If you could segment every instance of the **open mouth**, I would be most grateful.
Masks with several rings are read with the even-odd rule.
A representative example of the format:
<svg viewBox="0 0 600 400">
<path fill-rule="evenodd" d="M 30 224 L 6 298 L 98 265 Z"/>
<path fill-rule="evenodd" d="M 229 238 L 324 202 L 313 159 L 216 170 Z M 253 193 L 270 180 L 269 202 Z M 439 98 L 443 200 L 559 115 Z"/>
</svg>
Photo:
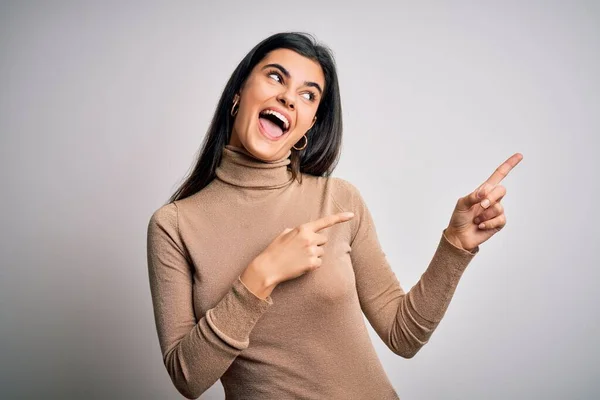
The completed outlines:
<svg viewBox="0 0 600 400">
<path fill-rule="evenodd" d="M 287 118 L 282 114 L 272 109 L 265 109 L 259 113 L 259 121 L 264 129 L 268 135 L 274 138 L 279 138 L 289 131 L 290 124 Z"/>
</svg>

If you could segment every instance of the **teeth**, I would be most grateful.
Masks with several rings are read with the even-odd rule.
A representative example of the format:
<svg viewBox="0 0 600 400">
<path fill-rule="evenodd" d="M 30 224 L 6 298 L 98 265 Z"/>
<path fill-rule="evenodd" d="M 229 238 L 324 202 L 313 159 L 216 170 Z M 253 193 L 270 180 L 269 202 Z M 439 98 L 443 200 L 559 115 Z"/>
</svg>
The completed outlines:
<svg viewBox="0 0 600 400">
<path fill-rule="evenodd" d="M 268 109 L 264 111 L 263 110 L 262 114 L 270 114 L 275 116 L 282 121 L 284 125 L 284 129 L 287 130 L 289 127 L 289 122 L 286 117 L 278 112 L 273 110 Z"/>
</svg>

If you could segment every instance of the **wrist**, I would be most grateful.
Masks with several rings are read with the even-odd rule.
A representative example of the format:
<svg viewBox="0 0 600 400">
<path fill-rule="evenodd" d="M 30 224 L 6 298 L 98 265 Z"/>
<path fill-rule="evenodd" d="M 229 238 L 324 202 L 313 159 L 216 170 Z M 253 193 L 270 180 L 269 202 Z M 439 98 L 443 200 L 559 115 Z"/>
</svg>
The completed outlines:
<svg viewBox="0 0 600 400">
<path fill-rule="evenodd" d="M 450 228 L 446 228 L 443 233 L 447 240 L 449 242 L 454 246 L 458 248 L 466 251 L 471 252 L 471 250 L 464 247 L 458 238 L 453 232 Z"/>
<path fill-rule="evenodd" d="M 263 298 L 263 299 L 269 296 L 274 288 L 276 287 L 277 283 L 273 276 L 267 272 L 265 265 L 258 260 L 253 260 L 240 276 L 240 278 L 246 287 L 257 296 Z"/>
</svg>

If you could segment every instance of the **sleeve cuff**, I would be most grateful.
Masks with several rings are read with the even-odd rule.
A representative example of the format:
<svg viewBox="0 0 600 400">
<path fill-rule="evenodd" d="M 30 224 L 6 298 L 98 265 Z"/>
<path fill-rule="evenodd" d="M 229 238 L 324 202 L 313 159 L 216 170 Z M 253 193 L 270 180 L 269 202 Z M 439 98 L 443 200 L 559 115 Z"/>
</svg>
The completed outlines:
<svg viewBox="0 0 600 400">
<path fill-rule="evenodd" d="M 479 251 L 480 250 L 479 246 L 476 247 L 470 252 L 465 249 L 458 247 L 451 243 L 445 235 L 446 228 L 444 229 L 441 236 L 438 246 L 437 251 L 442 258 L 446 260 L 446 263 L 459 270 L 464 270 Z"/>
<path fill-rule="evenodd" d="M 207 311 L 206 316 L 207 323 L 218 337 L 233 347 L 241 350 L 249 347 L 249 335 L 261 315 L 274 303 L 269 295 L 266 299 L 259 298 L 245 286 L 238 276 L 230 289 L 219 303 L 213 308 Z"/>
</svg>

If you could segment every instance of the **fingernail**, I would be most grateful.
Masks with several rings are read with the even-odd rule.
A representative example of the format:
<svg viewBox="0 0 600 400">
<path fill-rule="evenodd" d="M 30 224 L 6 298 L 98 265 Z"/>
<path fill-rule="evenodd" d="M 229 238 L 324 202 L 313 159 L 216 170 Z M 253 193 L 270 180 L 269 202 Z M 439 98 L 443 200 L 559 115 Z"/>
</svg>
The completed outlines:
<svg viewBox="0 0 600 400">
<path fill-rule="evenodd" d="M 489 199 L 486 199 L 482 201 L 481 204 L 483 208 L 488 208 L 490 204 L 490 203 Z"/>
<path fill-rule="evenodd" d="M 354 213 L 352 212 L 347 212 L 344 214 L 348 217 L 353 217 L 354 215 Z"/>
</svg>

